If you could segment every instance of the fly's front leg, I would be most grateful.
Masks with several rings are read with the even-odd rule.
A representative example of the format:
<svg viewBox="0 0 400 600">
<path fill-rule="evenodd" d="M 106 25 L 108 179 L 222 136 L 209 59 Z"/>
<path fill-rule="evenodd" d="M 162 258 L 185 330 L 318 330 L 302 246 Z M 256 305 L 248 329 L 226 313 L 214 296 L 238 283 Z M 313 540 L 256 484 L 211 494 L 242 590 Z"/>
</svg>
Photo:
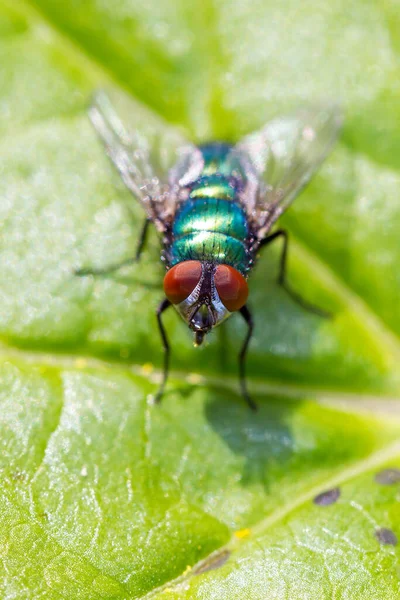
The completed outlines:
<svg viewBox="0 0 400 600">
<path fill-rule="evenodd" d="M 155 397 L 155 402 L 158 403 L 160 402 L 163 395 L 166 383 L 168 378 L 170 357 L 170 347 L 167 336 L 164 326 L 162 322 L 162 315 L 171 305 L 171 303 L 166 297 L 161 303 L 158 308 L 156 313 L 159 330 L 162 341 L 164 353 L 164 359 L 163 374 L 161 383 L 158 391 Z"/>
<path fill-rule="evenodd" d="M 278 282 L 290 296 L 290 297 L 306 310 L 322 317 L 328 318 L 332 316 L 329 312 L 324 310 L 305 300 L 287 283 L 286 278 L 287 253 L 288 251 L 288 234 L 286 230 L 278 230 L 262 240 L 260 244 L 260 248 L 269 244 L 279 238 L 283 238 L 283 248 L 280 259 L 280 266 L 278 278 Z"/>
<path fill-rule="evenodd" d="M 125 266 L 132 264 L 139 261 L 147 238 L 148 228 L 150 223 L 150 219 L 146 219 L 142 228 L 135 256 L 127 259 L 119 263 L 113 264 L 103 268 L 97 269 L 88 268 L 75 271 L 75 275 L 80 276 L 94 275 L 97 276 L 105 276 L 110 274 L 116 271 Z"/>
<path fill-rule="evenodd" d="M 239 355 L 239 375 L 241 391 L 244 398 L 251 409 L 255 411 L 258 409 L 256 404 L 249 394 L 247 388 L 245 367 L 246 365 L 246 357 L 248 348 L 253 332 L 254 325 L 252 316 L 249 310 L 246 305 L 239 310 L 246 323 L 248 327 L 247 333 L 240 352 Z"/>
</svg>

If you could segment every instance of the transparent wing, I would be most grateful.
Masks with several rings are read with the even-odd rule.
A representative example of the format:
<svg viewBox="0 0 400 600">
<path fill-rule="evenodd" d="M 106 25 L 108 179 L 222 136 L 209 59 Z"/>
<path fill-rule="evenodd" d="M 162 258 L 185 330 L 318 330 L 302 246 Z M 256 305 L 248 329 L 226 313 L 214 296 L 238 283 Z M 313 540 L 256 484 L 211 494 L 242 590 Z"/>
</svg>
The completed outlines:
<svg viewBox="0 0 400 600">
<path fill-rule="evenodd" d="M 160 230 L 164 229 L 165 223 L 174 211 L 180 189 L 196 178 L 201 171 L 203 163 L 201 152 L 192 144 L 188 143 L 177 131 L 153 117 L 139 105 L 135 105 L 129 98 L 119 92 L 101 90 L 96 93 L 89 110 L 89 118 L 105 146 L 107 153 L 118 170 L 127 188 L 136 196 L 143 206 L 149 218 L 153 220 Z"/>
<path fill-rule="evenodd" d="M 286 209 L 307 183 L 329 152 L 340 131 L 342 120 L 341 111 L 335 106 L 301 110 L 295 114 L 274 119 L 265 125 L 261 130 L 246 137 L 234 147 L 234 152 L 250 163 L 253 173 L 259 182 L 257 192 L 250 201 L 250 211 L 253 216 L 258 238 L 262 240 L 273 224 Z"/>
</svg>

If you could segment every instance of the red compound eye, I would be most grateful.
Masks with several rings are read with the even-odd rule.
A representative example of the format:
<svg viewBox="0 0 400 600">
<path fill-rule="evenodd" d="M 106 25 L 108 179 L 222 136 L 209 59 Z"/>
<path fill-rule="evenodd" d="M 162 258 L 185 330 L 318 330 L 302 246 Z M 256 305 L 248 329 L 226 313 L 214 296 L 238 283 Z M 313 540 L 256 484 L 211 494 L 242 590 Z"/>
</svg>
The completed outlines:
<svg viewBox="0 0 400 600">
<path fill-rule="evenodd" d="M 218 265 L 214 275 L 214 281 L 221 300 L 225 307 L 231 312 L 236 311 L 243 307 L 246 302 L 248 295 L 248 288 L 246 280 L 241 273 L 232 267 L 227 265 Z"/>
<path fill-rule="evenodd" d="M 164 289 L 166 296 L 172 304 L 178 304 L 187 298 L 192 292 L 200 280 L 202 273 L 202 267 L 200 262 L 192 260 L 179 263 L 171 268 L 166 274 L 164 278 Z"/>
</svg>

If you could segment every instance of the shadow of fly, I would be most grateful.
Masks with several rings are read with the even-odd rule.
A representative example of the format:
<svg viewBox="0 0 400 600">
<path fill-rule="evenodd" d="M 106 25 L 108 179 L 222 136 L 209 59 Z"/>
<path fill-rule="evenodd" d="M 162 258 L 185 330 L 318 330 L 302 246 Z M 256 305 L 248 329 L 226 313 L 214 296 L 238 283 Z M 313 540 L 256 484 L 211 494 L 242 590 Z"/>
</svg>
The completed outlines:
<svg viewBox="0 0 400 600">
<path fill-rule="evenodd" d="M 247 324 L 247 333 L 239 354 L 239 375 L 242 394 L 250 407 L 255 410 L 256 405 L 248 393 L 245 375 L 245 360 L 253 329 L 253 317 L 247 305 L 248 292 L 247 279 L 262 248 L 279 239 L 283 241 L 278 282 L 293 299 L 306 309 L 325 317 L 327 313 L 306 301 L 288 285 L 286 278 L 286 263 L 288 247 L 288 233 L 282 229 L 271 231 L 274 224 L 310 179 L 330 150 L 341 127 L 341 113 L 336 106 L 316 107 L 271 120 L 258 131 L 249 135 L 234 145 L 218 141 L 198 146 L 193 145 L 171 130 L 160 131 L 150 136 L 142 133 L 141 126 L 130 127 L 122 115 L 134 111 L 127 99 L 116 97 L 115 102 L 101 90 L 96 95 L 89 111 L 91 121 L 126 186 L 141 203 L 146 214 L 135 257 L 100 269 L 80 269 L 78 275 L 106 275 L 140 259 L 150 223 L 154 225 L 162 242 L 161 259 L 165 266 L 164 288 L 165 296 L 157 310 L 157 320 L 164 351 L 163 378 L 155 400 L 161 400 L 167 380 L 170 361 L 170 347 L 161 316 L 172 305 L 194 333 L 195 345 L 200 345 L 207 333 L 238 311 Z"/>
</svg>

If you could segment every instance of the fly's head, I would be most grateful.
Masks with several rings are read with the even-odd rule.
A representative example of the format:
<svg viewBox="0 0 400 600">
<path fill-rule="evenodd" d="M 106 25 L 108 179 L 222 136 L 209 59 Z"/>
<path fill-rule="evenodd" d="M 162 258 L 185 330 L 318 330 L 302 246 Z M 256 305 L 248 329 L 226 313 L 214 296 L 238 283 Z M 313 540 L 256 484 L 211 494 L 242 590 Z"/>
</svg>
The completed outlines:
<svg viewBox="0 0 400 600">
<path fill-rule="evenodd" d="M 164 280 L 164 290 L 167 297 L 194 333 L 195 337 L 195 345 L 200 345 L 208 332 L 213 328 L 229 317 L 231 313 L 243 307 L 247 299 L 248 289 L 246 280 L 240 272 L 228 265 L 217 265 L 213 263 L 190 260 L 176 264 L 167 271 Z"/>
</svg>

